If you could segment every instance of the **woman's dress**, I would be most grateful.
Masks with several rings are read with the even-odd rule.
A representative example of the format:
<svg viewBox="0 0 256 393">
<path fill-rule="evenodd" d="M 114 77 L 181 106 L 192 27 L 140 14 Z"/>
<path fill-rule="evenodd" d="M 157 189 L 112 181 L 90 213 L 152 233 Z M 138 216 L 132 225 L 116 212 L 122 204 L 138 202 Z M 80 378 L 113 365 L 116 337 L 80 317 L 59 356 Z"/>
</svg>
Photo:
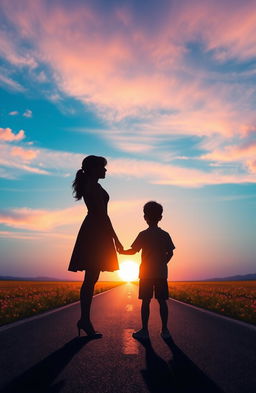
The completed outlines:
<svg viewBox="0 0 256 393">
<path fill-rule="evenodd" d="M 87 215 L 84 220 L 79 231 L 71 258 L 68 270 L 73 271 L 78 271 L 95 269 L 101 271 L 114 271 L 119 269 L 116 251 L 113 239 L 114 231 L 110 220 L 107 213 L 107 206 L 109 199 L 108 193 L 97 183 L 95 187 L 85 192 L 83 197 L 88 210 Z"/>
</svg>

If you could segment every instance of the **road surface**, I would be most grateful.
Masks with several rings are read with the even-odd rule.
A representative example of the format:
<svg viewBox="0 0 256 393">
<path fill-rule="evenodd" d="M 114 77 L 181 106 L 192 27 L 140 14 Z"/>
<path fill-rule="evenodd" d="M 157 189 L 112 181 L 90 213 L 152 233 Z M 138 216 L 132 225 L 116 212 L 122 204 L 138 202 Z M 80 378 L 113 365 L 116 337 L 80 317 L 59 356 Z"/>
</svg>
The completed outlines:
<svg viewBox="0 0 256 393">
<path fill-rule="evenodd" d="M 157 393 L 169 392 L 174 393 L 256 393 L 256 328 L 250 325 L 239 323 L 229 319 L 220 317 L 213 313 L 205 312 L 173 300 L 168 300 L 169 314 L 169 325 L 173 340 L 167 343 L 162 340 L 159 334 L 160 328 L 160 321 L 157 302 L 153 300 L 151 304 L 150 327 L 151 341 L 145 345 L 131 338 L 132 332 L 140 327 L 140 302 L 137 298 L 138 287 L 133 284 L 125 284 L 95 297 L 93 301 L 93 320 L 96 328 L 105 335 L 102 339 L 88 340 L 85 335 L 81 338 L 77 338 L 76 323 L 79 317 L 79 303 L 61 310 L 7 329 L 0 331 L 1 353 L 0 358 L 1 392 L 30 393 L 140 393 L 148 392 Z"/>
</svg>

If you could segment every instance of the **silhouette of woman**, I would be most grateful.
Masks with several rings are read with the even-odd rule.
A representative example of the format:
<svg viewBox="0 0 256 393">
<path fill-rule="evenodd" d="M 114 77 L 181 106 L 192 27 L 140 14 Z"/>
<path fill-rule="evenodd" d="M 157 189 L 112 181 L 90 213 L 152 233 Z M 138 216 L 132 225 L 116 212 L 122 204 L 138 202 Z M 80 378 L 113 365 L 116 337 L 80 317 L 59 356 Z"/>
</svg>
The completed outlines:
<svg viewBox="0 0 256 393">
<path fill-rule="evenodd" d="M 119 269 L 116 251 L 121 251 L 123 248 L 113 228 L 109 217 L 107 213 L 107 206 L 109 199 L 109 195 L 101 186 L 97 180 L 105 178 L 107 160 L 103 157 L 91 155 L 84 158 L 81 169 L 77 171 L 75 179 L 73 182 L 73 194 L 77 201 L 83 198 L 88 210 L 87 215 L 84 220 L 79 231 L 72 255 L 68 270 L 73 271 L 85 271 L 84 281 L 81 287 L 80 293 L 81 319 L 77 322 L 78 334 L 80 336 L 80 329 L 84 330 L 88 336 L 97 337 L 102 337 L 102 334 L 96 332 L 90 319 L 90 312 L 95 283 L 97 282 L 101 271 L 114 271 Z"/>
</svg>

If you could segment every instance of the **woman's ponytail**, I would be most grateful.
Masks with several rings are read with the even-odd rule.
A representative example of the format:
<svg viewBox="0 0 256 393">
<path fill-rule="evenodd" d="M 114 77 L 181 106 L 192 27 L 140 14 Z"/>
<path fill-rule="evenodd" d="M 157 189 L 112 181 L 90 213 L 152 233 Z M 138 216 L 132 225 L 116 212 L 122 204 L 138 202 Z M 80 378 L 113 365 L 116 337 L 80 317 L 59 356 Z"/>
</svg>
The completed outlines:
<svg viewBox="0 0 256 393">
<path fill-rule="evenodd" d="M 79 169 L 76 174 L 75 180 L 74 180 L 72 184 L 73 190 L 73 195 L 76 200 L 80 200 L 82 198 L 83 194 L 85 180 L 85 176 L 86 176 L 83 170 L 84 169 Z"/>
</svg>

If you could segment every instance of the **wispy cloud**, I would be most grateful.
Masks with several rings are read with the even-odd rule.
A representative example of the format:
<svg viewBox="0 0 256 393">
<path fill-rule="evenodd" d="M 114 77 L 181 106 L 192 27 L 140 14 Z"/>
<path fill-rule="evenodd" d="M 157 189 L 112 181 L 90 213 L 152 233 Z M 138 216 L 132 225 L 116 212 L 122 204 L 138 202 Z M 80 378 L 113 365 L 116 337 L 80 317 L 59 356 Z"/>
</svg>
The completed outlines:
<svg viewBox="0 0 256 393">
<path fill-rule="evenodd" d="M 7 87 L 13 90 L 14 90 L 22 92 L 26 90 L 24 88 L 21 84 L 7 76 L 2 74 L 0 74 L 0 85 L 6 86 Z"/>
<path fill-rule="evenodd" d="M 205 171 L 198 169 L 194 169 L 159 163 L 151 161 L 135 160 L 126 159 L 120 160 L 116 159 L 111 161 L 109 165 L 110 169 L 109 172 L 115 175 L 123 175 L 132 176 L 138 178 L 143 178 L 151 183 L 170 185 L 174 185 L 184 187 L 199 187 L 207 185 L 231 183 L 235 184 L 250 183 L 256 183 L 256 178 L 254 174 L 240 173 L 232 173 L 232 169 L 229 173 L 224 169 L 214 168 L 210 171 L 209 170 Z"/>
<path fill-rule="evenodd" d="M 224 167 L 215 166 L 206 167 L 203 169 L 195 169 L 188 166 L 184 167 L 168 163 L 164 163 L 147 159 L 141 160 L 133 158 L 127 159 L 119 159 L 110 157 L 108 167 L 109 169 L 108 174 L 111 176 L 124 176 L 144 179 L 147 183 L 168 184 L 187 187 L 200 187 L 205 185 L 231 183 L 237 184 L 246 183 L 252 183 L 256 182 L 256 178 L 254 174 L 249 172 L 233 173 L 231 169 Z M 80 166 L 84 155 L 76 153 L 56 151 L 47 149 L 32 149 L 26 145 L 20 146 L 13 146 L 9 144 L 0 144 L 0 153 L 1 151 L 0 163 L 5 167 L 10 168 L 10 174 L 13 175 L 12 168 L 15 168 L 15 173 L 17 177 L 17 168 L 21 172 L 28 172 L 42 174 L 65 176 L 70 175 L 74 176 L 75 172 Z M 213 155 L 206 155 L 199 158 L 202 160 L 215 160 L 217 163 L 221 156 L 213 153 Z"/>
<path fill-rule="evenodd" d="M 47 4 L 43 1 L 29 1 L 24 4 L 2 0 L 3 17 L 10 30 L 0 30 L 0 55 L 16 70 L 28 70 L 29 77 L 40 84 L 52 81 L 51 89 L 47 94 L 52 101 L 59 101 L 62 94 L 74 97 L 93 110 L 109 124 L 108 141 L 118 150 L 131 154 L 143 154 L 144 161 L 134 160 L 130 162 L 131 168 L 139 165 L 141 169 L 140 176 L 151 182 L 181 185 L 196 185 L 256 181 L 252 175 L 255 166 L 254 149 L 239 150 L 232 145 L 232 141 L 253 133 L 256 125 L 255 104 L 255 85 L 248 78 L 255 78 L 256 13 L 254 1 L 237 2 L 231 7 L 230 2 L 218 2 L 211 0 L 203 0 L 176 2 L 164 2 L 160 8 L 151 3 L 147 5 L 150 12 L 142 13 L 141 8 L 130 3 L 109 3 L 109 11 L 92 1 L 77 3 L 73 8 L 67 2 Z M 44 149 L 28 149 L 25 145 L 11 150 L 10 146 L 2 146 L 3 156 L 2 161 L 3 165 L 37 173 L 69 173 L 75 166 L 79 167 L 81 155 Z M 205 154 L 197 155 L 205 164 L 204 170 L 179 167 L 170 160 L 167 166 L 164 157 L 170 156 L 169 150 L 163 150 L 167 136 L 199 136 L 204 138 Z M 228 171 L 216 166 L 223 162 L 240 163 L 248 172 L 241 171 L 239 177 Z M 12 74 L 5 71 L 0 81 L 18 90 L 23 88 L 14 79 Z M 156 151 L 156 146 L 161 148 L 158 167 L 149 156 Z M 120 171 L 136 176 L 123 159 Z M 22 114 L 26 117 L 31 117 L 33 113 L 28 109 Z M 215 147 L 207 151 L 206 144 L 210 145 L 215 140 Z M 227 65 L 232 68 L 232 73 L 225 72 Z"/>
<path fill-rule="evenodd" d="M 16 37 L 16 42 L 11 45 L 8 35 L 4 34 L 5 43 L 8 40 L 8 53 L 18 53 L 17 46 L 22 47 L 23 40 L 31 42 L 29 57 L 25 59 L 30 67 L 44 61 L 50 68 L 56 84 L 61 91 L 80 100 L 86 104 L 93 105 L 98 112 L 110 120 L 115 120 L 130 116 L 144 117 L 145 112 L 155 111 L 153 116 L 157 121 L 159 130 L 162 117 L 172 132 L 223 133 L 231 132 L 238 117 L 234 118 L 240 103 L 234 101 L 234 91 L 240 89 L 243 99 L 248 92 L 248 85 L 236 85 L 223 81 L 220 68 L 218 83 L 207 80 L 218 63 L 235 60 L 242 61 L 254 58 L 255 38 L 254 30 L 256 22 L 253 1 L 237 3 L 235 8 L 226 3 L 217 3 L 211 0 L 205 1 L 199 0 L 195 2 L 185 1 L 174 6 L 167 2 L 162 6 L 141 17 L 137 10 L 128 4 L 121 6 L 113 3 L 107 16 L 90 1 L 71 8 L 63 3 L 61 7 L 52 3 L 50 10 L 44 1 L 28 2 L 21 8 L 18 3 L 4 2 L 4 11 L 7 19 L 20 33 L 20 38 Z M 197 66 L 194 61 L 190 43 L 196 43 L 201 53 L 208 60 L 200 63 L 205 65 L 205 76 L 195 76 Z M 168 122 L 162 115 L 162 109 L 171 110 L 178 115 L 168 117 Z M 252 121 L 253 113 L 248 106 L 246 115 L 248 124 Z M 21 58 L 10 57 L 10 62 L 19 64 Z M 149 16 L 152 12 L 155 16 L 153 21 Z M 241 117 L 235 131 L 241 126 Z"/>
<path fill-rule="evenodd" d="M 23 113 L 23 117 L 32 118 L 32 111 L 28 109 Z"/>
<path fill-rule="evenodd" d="M 74 234 L 67 234 L 59 232 L 37 232 L 33 231 L 28 232 L 22 231 L 0 231 L 0 238 L 13 239 L 18 239 L 31 241 L 32 240 L 39 240 L 43 238 L 55 239 L 58 238 L 65 240 L 73 240 L 75 236 Z"/>
<path fill-rule="evenodd" d="M 13 111 L 9 112 L 10 117 L 11 116 L 15 116 L 19 114 L 19 112 L 17 111 Z"/>
<path fill-rule="evenodd" d="M 41 232 L 53 233 L 51 231 L 63 227 L 67 227 L 70 225 L 81 223 L 81 218 L 86 214 L 86 207 L 82 204 L 78 204 L 75 206 L 58 210 L 38 209 L 32 209 L 27 207 L 10 209 L 0 209 L 0 223 L 8 227 L 19 229 L 24 229 L 29 231 L 33 231 L 32 233 L 20 232 L 19 233 L 7 231 L 0 232 L 0 235 L 8 237 L 10 236 L 14 237 L 17 235 L 25 237 L 30 236 L 36 236 L 37 231 L 41 237 Z M 125 200 L 121 201 L 117 200 L 118 201 L 112 201 L 110 205 L 111 211 L 115 214 L 142 204 L 142 200 Z M 68 232 L 65 233 L 61 232 L 57 232 L 59 237 L 70 236 Z"/>
<path fill-rule="evenodd" d="M 19 146 L 14 146 L 16 147 L 12 147 L 10 151 L 11 156 L 17 157 L 22 159 L 23 161 L 28 162 L 35 158 L 38 154 L 38 151 L 36 150 L 29 149 L 25 149 Z"/>
<path fill-rule="evenodd" d="M 81 221 L 82 213 L 84 209 L 80 206 L 75 206 L 75 207 L 59 210 L 52 210 L 54 211 L 39 209 L 21 208 L 5 210 L 0 210 L 0 223 L 13 228 L 17 228 L 30 230 L 41 231 L 48 231 L 58 227 L 63 226 L 63 222 L 66 225 L 72 224 Z"/>
<path fill-rule="evenodd" d="M 250 139 L 241 141 L 241 139 L 237 141 L 236 140 L 236 144 L 231 144 L 223 146 L 214 149 L 210 152 L 201 156 L 200 159 L 213 161 L 217 163 L 232 163 L 239 162 L 249 169 L 251 172 L 255 172 L 255 167 L 254 167 L 256 151 L 256 140 L 249 138 Z"/>
</svg>

